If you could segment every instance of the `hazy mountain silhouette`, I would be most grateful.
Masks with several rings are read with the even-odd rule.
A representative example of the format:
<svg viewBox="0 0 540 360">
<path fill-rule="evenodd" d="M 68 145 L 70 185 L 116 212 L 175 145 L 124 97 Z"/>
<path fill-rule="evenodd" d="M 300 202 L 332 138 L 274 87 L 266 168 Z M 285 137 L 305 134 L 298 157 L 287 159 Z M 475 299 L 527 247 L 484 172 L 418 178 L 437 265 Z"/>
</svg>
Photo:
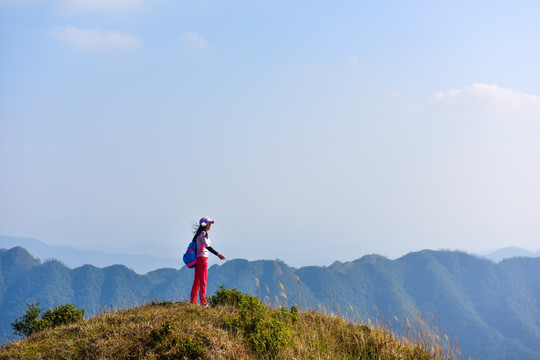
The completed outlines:
<svg viewBox="0 0 540 360">
<path fill-rule="evenodd" d="M 535 252 L 516 247 L 507 247 L 505 248 L 499 249 L 495 251 L 484 254 L 483 253 L 483 257 L 487 258 L 493 261 L 498 262 L 502 260 L 511 258 L 516 257 L 540 257 L 540 251 Z"/>
<path fill-rule="evenodd" d="M 59 246 L 49 245 L 41 241 L 31 238 L 27 238 L 0 236 L 0 248 L 10 248 L 18 246 L 23 247 L 36 257 L 42 260 L 55 259 L 65 264 L 71 268 L 79 267 L 87 264 L 99 267 L 104 267 L 118 264 L 122 264 L 140 274 L 143 274 L 158 268 L 167 267 L 177 267 L 181 265 L 181 254 L 179 249 L 176 258 L 171 257 L 150 255 L 151 253 L 149 244 L 141 244 L 129 249 L 120 249 L 109 247 L 101 247 L 100 250 L 94 249 L 81 249 L 69 246 Z M 172 251 L 169 249 L 163 249 L 163 254 L 171 255 Z"/>
</svg>

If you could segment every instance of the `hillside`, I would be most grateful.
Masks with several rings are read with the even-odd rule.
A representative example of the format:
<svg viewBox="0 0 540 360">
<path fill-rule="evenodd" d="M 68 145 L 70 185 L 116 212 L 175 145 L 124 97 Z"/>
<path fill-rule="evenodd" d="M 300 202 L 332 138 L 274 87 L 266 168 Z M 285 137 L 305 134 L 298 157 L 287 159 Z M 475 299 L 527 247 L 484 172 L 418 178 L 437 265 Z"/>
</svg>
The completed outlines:
<svg viewBox="0 0 540 360">
<path fill-rule="evenodd" d="M 459 335 L 462 354 L 487 359 L 540 359 L 540 258 L 513 258 L 496 263 L 459 252 L 437 251 L 422 251 L 394 260 L 375 255 L 369 255 L 348 263 L 335 263 L 328 267 L 313 266 L 296 269 L 278 261 L 261 260 L 257 261 L 231 260 L 209 269 L 208 295 L 214 293 L 221 284 L 257 296 L 266 303 L 322 309 L 362 322 L 386 319 L 392 329 L 398 330 L 403 326 L 397 319 L 407 318 L 416 323 L 429 318 L 447 332 Z M 0 251 L 0 339 L 4 342 L 14 338 L 9 324 L 26 310 L 25 301 L 38 301 L 44 309 L 68 302 L 87 310 L 87 315 L 95 315 L 104 309 L 111 310 L 135 306 L 151 301 L 181 301 L 187 299 L 193 278 L 193 271 L 184 267 L 180 269 L 160 269 L 141 276 L 121 265 L 102 268 L 87 266 L 71 269 L 56 260 L 40 264 L 23 248 Z"/>
<path fill-rule="evenodd" d="M 239 360 L 268 358 L 285 359 L 446 359 L 456 359 L 459 350 L 447 343 L 443 344 L 432 336 L 410 334 L 409 339 L 398 339 L 384 328 L 349 323 L 337 318 L 310 311 L 300 312 L 294 307 L 289 310 L 285 308 L 278 309 L 265 306 L 256 298 L 242 294 L 235 290 L 222 289 L 210 299 L 211 308 L 204 308 L 187 303 L 161 302 L 114 312 L 108 312 L 81 322 L 38 332 L 21 341 L 4 345 L 0 350 L 0 359 L 39 359 L 43 358 L 66 359 L 231 359 Z"/>
</svg>

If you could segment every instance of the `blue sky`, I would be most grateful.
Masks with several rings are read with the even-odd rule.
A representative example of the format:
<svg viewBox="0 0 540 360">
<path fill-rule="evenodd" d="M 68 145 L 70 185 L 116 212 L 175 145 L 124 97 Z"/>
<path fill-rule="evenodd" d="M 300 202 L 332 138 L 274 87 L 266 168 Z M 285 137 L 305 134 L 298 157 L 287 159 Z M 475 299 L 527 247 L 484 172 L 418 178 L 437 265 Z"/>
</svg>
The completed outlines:
<svg viewBox="0 0 540 360">
<path fill-rule="evenodd" d="M 191 224 L 204 215 L 216 219 L 212 238 L 216 248 L 230 258 L 269 259 L 279 258 L 294 266 L 352 260 L 374 252 L 393 258 L 424 248 L 480 251 L 515 245 L 533 250 L 540 248 L 540 52 L 540 4 L 535 1 L 345 1 L 335 2 L 307 1 L 35 0 L 0 0 L 0 234 L 33 237 L 49 243 L 82 247 L 109 246 L 121 248 L 152 242 L 157 256 L 166 248 L 181 252 L 190 238 Z"/>
</svg>

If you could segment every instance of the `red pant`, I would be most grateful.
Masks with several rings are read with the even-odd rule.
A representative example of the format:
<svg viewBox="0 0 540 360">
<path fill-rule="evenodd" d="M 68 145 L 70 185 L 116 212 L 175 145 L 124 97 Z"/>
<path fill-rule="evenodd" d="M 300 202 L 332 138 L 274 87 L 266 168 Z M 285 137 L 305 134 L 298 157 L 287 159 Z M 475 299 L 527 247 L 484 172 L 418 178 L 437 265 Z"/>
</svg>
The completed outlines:
<svg viewBox="0 0 540 360">
<path fill-rule="evenodd" d="M 202 305 L 207 305 L 206 297 L 207 275 L 208 257 L 198 257 L 195 268 L 195 275 L 193 284 L 191 292 L 190 302 L 197 305 L 197 292 L 199 292 L 200 301 Z"/>
</svg>

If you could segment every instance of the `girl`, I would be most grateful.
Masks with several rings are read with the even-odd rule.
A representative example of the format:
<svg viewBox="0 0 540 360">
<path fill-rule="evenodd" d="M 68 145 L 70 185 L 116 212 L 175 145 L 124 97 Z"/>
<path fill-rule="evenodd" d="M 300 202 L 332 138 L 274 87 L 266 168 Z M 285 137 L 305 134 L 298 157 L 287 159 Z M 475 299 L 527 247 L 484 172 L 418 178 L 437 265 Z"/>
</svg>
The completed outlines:
<svg viewBox="0 0 540 360">
<path fill-rule="evenodd" d="M 197 305 L 197 292 L 199 292 L 200 301 L 202 306 L 207 306 L 206 295 L 207 276 L 208 268 L 208 253 L 210 252 L 217 256 L 222 260 L 225 260 L 225 256 L 219 253 L 210 246 L 211 243 L 208 234 L 214 221 L 207 217 L 205 217 L 200 219 L 199 224 L 192 241 L 197 243 L 197 260 L 195 268 L 195 275 L 190 298 L 190 302 Z"/>
</svg>

